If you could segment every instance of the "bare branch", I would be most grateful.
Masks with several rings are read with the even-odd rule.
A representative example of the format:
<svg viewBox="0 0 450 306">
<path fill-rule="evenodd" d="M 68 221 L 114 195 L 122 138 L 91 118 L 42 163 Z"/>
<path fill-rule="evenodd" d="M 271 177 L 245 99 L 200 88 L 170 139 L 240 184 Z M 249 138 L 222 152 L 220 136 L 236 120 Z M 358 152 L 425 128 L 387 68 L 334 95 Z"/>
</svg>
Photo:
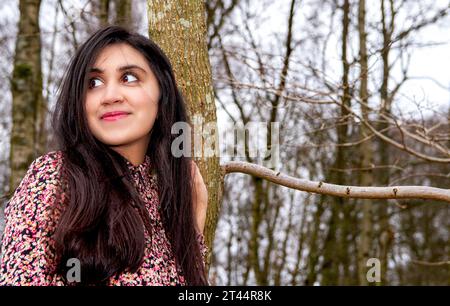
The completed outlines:
<svg viewBox="0 0 450 306">
<path fill-rule="evenodd" d="M 412 260 L 410 261 L 416 264 L 427 266 L 437 266 L 450 265 L 450 259 L 449 261 L 433 262 L 429 262 L 418 260 Z"/>
<path fill-rule="evenodd" d="M 409 147 L 404 143 L 402 144 L 388 137 L 381 133 L 366 120 L 365 120 L 358 115 L 352 110 L 348 107 L 344 105 L 349 111 L 351 113 L 356 117 L 366 126 L 377 136 L 384 141 L 396 147 L 420 158 L 429 161 L 443 163 L 450 163 L 450 158 L 443 158 L 431 156 L 418 152 L 413 149 Z M 402 132 L 405 131 L 401 129 Z"/>
<path fill-rule="evenodd" d="M 249 174 L 289 188 L 309 192 L 327 195 L 349 198 L 380 199 L 431 199 L 444 201 L 450 203 L 450 190 L 432 187 L 422 186 L 402 186 L 380 187 L 356 186 L 345 186 L 313 181 L 292 177 L 269 169 L 262 166 L 245 162 L 228 162 L 221 166 L 225 174 L 237 172 Z"/>
<path fill-rule="evenodd" d="M 433 147 L 442 153 L 449 155 L 449 151 L 434 141 L 413 134 L 407 131 L 395 120 L 381 113 L 381 116 L 389 122 L 395 125 L 401 133 L 403 137 L 401 143 L 383 134 L 382 131 L 377 130 L 368 120 L 359 115 L 348 106 L 341 103 L 341 101 L 336 101 L 330 97 L 329 100 L 320 100 L 294 95 L 286 95 L 273 88 L 264 87 L 253 84 L 248 84 L 227 80 L 232 84 L 238 88 L 250 88 L 258 90 L 263 90 L 268 92 L 272 92 L 282 97 L 287 100 L 300 101 L 305 103 L 318 104 L 335 104 L 344 107 L 350 114 L 356 118 L 363 124 L 376 136 L 382 140 L 398 148 L 424 160 L 433 162 L 446 163 L 450 162 L 450 158 L 432 156 L 416 151 L 406 144 L 404 138 L 404 134 L 416 140 L 431 146 Z M 357 102 L 371 110 L 372 110 L 367 103 L 356 99 Z M 328 95 L 325 93 L 317 93 L 320 95 Z"/>
</svg>

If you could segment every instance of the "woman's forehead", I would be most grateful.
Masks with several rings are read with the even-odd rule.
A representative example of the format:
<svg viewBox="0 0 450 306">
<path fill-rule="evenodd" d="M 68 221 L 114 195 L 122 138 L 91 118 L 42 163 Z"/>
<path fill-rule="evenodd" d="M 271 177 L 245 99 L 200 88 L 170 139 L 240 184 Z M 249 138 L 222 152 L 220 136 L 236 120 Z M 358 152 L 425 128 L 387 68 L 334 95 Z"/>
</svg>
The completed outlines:
<svg viewBox="0 0 450 306">
<path fill-rule="evenodd" d="M 146 70 L 150 69 L 150 68 L 144 56 L 141 52 L 129 45 L 124 43 L 116 44 L 109 45 L 102 49 L 98 55 L 94 63 L 93 67 L 102 70 L 109 70 L 106 68 L 113 68 L 134 65 L 144 68 Z"/>
</svg>

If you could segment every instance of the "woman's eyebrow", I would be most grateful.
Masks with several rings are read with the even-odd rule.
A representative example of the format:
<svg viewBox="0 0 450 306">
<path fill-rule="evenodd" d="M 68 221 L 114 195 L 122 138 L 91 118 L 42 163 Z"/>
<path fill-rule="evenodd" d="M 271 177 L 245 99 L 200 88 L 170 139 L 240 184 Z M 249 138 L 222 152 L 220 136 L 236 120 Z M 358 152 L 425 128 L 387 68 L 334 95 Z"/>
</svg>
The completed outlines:
<svg viewBox="0 0 450 306">
<path fill-rule="evenodd" d="M 133 64 L 129 65 L 122 66 L 116 69 L 116 71 L 120 71 L 119 72 L 131 69 L 137 69 L 143 71 L 145 74 L 146 70 L 145 69 L 137 65 Z M 92 67 L 90 70 L 91 73 L 99 73 L 103 74 L 104 72 L 105 71 L 101 69 L 96 67 Z"/>
</svg>

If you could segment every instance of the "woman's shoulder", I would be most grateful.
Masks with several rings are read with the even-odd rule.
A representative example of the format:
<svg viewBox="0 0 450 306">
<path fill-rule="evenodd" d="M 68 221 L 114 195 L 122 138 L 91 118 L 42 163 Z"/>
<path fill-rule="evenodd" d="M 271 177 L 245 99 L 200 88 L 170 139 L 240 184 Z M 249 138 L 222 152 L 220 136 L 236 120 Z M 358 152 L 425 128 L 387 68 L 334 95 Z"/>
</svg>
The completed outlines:
<svg viewBox="0 0 450 306">
<path fill-rule="evenodd" d="M 30 226 L 38 227 L 36 222 L 43 222 L 48 219 L 49 209 L 61 195 L 60 190 L 61 183 L 59 170 L 62 164 L 62 152 L 58 151 L 52 151 L 40 156 L 33 160 L 19 185 L 15 190 L 10 200 L 6 203 L 5 210 L 5 219 L 8 226 L 12 224 L 27 224 Z"/>
<path fill-rule="evenodd" d="M 60 170 L 63 163 L 63 151 L 51 151 L 44 154 L 34 159 L 27 170 L 26 177 L 34 178 L 38 178 L 38 176 L 41 180 L 48 179 L 55 179 L 59 177 Z"/>
<path fill-rule="evenodd" d="M 60 172 L 63 161 L 63 155 L 62 151 L 52 151 L 35 158 L 29 166 L 25 175 L 14 193 L 14 197 L 21 196 L 26 196 L 32 194 L 36 191 L 43 193 L 51 192 L 54 188 L 50 188 L 53 186 L 59 185 L 59 181 L 61 177 Z"/>
<path fill-rule="evenodd" d="M 38 157 L 34 160 L 30 166 L 30 168 L 32 168 L 35 170 L 47 171 L 50 170 L 57 170 L 61 167 L 63 159 L 63 153 L 60 149 L 56 151 L 51 151 Z"/>
</svg>

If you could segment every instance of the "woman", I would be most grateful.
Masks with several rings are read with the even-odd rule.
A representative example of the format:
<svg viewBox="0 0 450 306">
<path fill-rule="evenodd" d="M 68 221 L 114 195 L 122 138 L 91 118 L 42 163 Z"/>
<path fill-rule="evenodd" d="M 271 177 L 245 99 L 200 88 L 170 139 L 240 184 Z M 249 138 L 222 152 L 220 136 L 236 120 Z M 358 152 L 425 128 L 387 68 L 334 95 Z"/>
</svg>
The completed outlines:
<svg viewBox="0 0 450 306">
<path fill-rule="evenodd" d="M 52 120 L 58 149 L 35 159 L 5 209 L 6 226 L 2 242 L 2 260 L 0 268 L 0 285 L 93 285 L 97 284 L 116 285 L 207 285 L 204 265 L 205 247 L 202 234 L 205 221 L 207 198 L 206 188 L 196 165 L 187 157 L 175 158 L 170 150 L 172 141 L 177 135 L 171 135 L 171 126 L 178 121 L 188 122 L 185 104 L 175 82 L 175 78 L 169 61 L 157 45 L 145 37 L 112 25 L 96 32 L 80 47 L 71 62 L 62 84 Z M 74 274 L 79 263 L 79 278 L 68 277 Z"/>
</svg>

